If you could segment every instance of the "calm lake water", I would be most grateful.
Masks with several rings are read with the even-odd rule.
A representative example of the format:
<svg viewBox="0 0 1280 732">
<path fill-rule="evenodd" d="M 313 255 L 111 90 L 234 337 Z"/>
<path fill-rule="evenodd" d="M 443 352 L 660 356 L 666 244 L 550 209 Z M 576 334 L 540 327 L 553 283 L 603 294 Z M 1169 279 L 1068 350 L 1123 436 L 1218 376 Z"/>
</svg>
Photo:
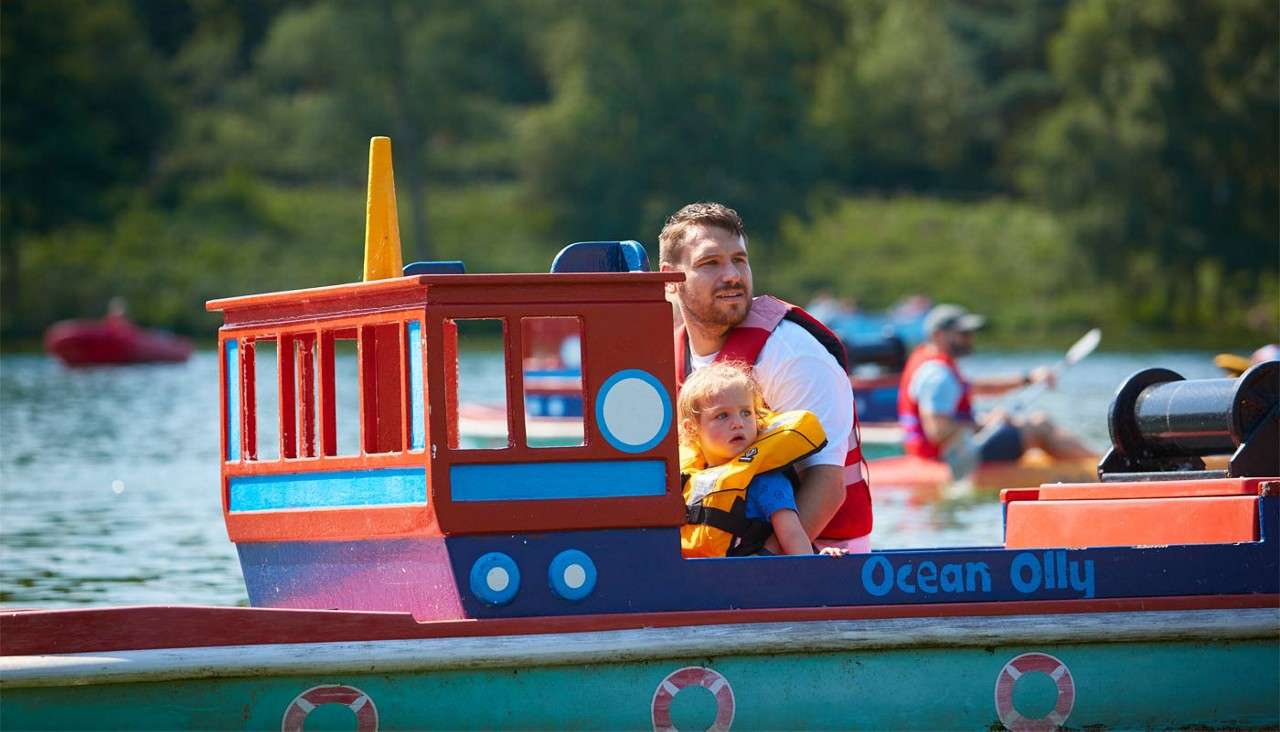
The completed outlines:
<svg viewBox="0 0 1280 732">
<path fill-rule="evenodd" d="M 219 502 L 217 357 L 213 352 L 200 352 L 184 365 L 69 370 L 48 357 L 32 355 L 0 355 L 0 605 L 11 607 L 61 607 L 88 604 L 248 604 L 235 551 L 225 534 Z M 1137 354 L 1097 353 L 1064 375 L 1058 391 L 1045 393 L 1034 405 L 1071 427 L 1100 451 L 1107 443 L 1106 412 L 1112 393 L 1126 376 L 1141 368 L 1163 365 L 1189 378 L 1218 377 L 1208 353 L 1165 352 Z M 900 496 L 876 494 L 876 547 L 992 545 L 1000 541 L 1000 511 L 994 500 L 946 505 L 914 505 Z M 1060 353 L 1021 353 L 972 356 L 964 365 L 974 375 L 1015 370 L 1056 361 Z M 462 370 L 496 371 L 498 359 L 484 356 Z"/>
</svg>

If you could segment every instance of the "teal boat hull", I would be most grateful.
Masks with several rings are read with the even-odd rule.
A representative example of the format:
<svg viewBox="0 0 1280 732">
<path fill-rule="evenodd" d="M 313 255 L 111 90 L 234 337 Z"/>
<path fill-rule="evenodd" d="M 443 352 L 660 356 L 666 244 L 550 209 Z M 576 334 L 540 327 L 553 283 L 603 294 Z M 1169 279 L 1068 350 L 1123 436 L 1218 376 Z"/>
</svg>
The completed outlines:
<svg viewBox="0 0 1280 732">
<path fill-rule="evenodd" d="M 4 658 L 0 725 L 5 729 L 291 729 L 305 721 L 306 729 L 853 729 L 1053 728 L 1058 720 L 1070 728 L 1273 727 L 1280 722 L 1280 609 L 1255 609 L 995 617 L 906 618 L 701 626 L 493 637 L 180 649 Z M 1019 661 L 1036 657 L 1051 665 L 1035 670 Z"/>
</svg>

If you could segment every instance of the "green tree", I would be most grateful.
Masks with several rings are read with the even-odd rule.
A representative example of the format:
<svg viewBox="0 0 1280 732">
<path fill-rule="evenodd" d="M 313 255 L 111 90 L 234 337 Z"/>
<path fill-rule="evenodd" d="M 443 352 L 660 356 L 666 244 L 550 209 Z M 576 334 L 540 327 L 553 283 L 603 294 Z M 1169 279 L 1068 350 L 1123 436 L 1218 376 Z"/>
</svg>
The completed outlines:
<svg viewBox="0 0 1280 732">
<path fill-rule="evenodd" d="M 977 192 L 1009 189 L 1003 168 L 1007 140 L 1055 100 L 1056 84 L 1049 74 L 1042 49 L 1044 40 L 1061 22 L 1063 0 L 990 0 L 981 3 L 926 0 L 849 0 L 839 48 L 824 59 L 814 101 L 813 118 L 820 131 L 828 161 L 828 173 L 843 186 L 894 191 L 901 189 Z"/>
<path fill-rule="evenodd" d="M 825 64 L 814 102 L 814 119 L 823 133 L 834 171 L 851 185 L 886 187 L 910 186 L 924 188 L 937 185 L 946 176 L 966 168 L 976 140 L 984 137 L 987 121 L 976 113 L 971 101 L 981 86 L 970 52 L 947 27 L 941 4 L 920 0 L 853 5 L 844 44 Z"/>
<path fill-rule="evenodd" d="M 751 3 L 663 1 L 637 4 L 578 2 L 560 3 L 539 42 L 552 90 L 552 102 L 531 112 L 522 127 L 522 172 L 539 202 L 556 210 L 561 229 L 576 237 L 651 237 L 675 206 L 693 200 L 717 198 L 735 205 L 755 230 L 767 230 L 782 212 L 798 203 L 815 178 L 820 161 L 806 121 L 819 56 L 836 41 L 837 3 L 776 1 Z"/>
<path fill-rule="evenodd" d="M 214 171 L 231 160 L 256 173 L 282 181 L 326 179 L 362 184 L 367 142 L 372 135 L 390 135 L 394 141 L 397 178 L 401 181 L 400 210 L 409 213 L 405 238 L 415 243 L 409 255 L 431 259 L 425 188 L 433 157 L 461 145 L 503 134 L 508 106 L 539 95 L 541 81 L 531 73 L 521 33 L 519 9 L 491 0 L 451 0 L 429 4 L 388 0 L 372 3 L 324 0 L 280 13 L 258 51 L 250 74 L 222 91 L 222 100 L 191 126 L 188 141 L 212 140 L 205 151 L 190 145 L 184 167 Z"/>
<path fill-rule="evenodd" d="M 1270 0 L 1209 0 L 1191 3 L 1174 0 L 1084 0 L 1072 8 L 1051 49 L 1052 69 L 1063 89 L 1063 102 L 1045 117 L 1028 141 L 1022 179 L 1026 189 L 1066 215 L 1100 276 L 1134 283 L 1133 300 L 1138 315 L 1155 324 L 1214 324 L 1243 308 L 1249 296 L 1274 290 L 1280 251 L 1276 221 L 1280 196 L 1280 74 L 1280 6 Z"/>
<path fill-rule="evenodd" d="M 105 221 L 129 198 L 128 187 L 144 183 L 172 125 L 172 112 L 155 58 L 129 4 L 120 0 L 86 1 L 54 0 L 47 2 L 0 2 L 0 83 L 4 96 L 4 113 L 0 117 L 0 177 L 0 263 L 6 331 L 17 314 L 20 297 L 21 250 L 24 236 L 75 223 Z"/>
</svg>

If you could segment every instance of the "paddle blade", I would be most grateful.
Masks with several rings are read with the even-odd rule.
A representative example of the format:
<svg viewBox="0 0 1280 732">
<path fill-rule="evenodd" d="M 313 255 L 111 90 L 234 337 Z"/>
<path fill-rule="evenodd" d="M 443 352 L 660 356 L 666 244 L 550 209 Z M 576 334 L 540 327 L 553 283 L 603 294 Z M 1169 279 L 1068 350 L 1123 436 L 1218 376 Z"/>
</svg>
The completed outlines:
<svg viewBox="0 0 1280 732">
<path fill-rule="evenodd" d="M 1073 365 L 1089 355 L 1096 349 L 1100 342 L 1102 334 L 1100 328 L 1094 328 L 1081 337 L 1067 352 L 1064 361 L 1065 365 Z"/>
</svg>

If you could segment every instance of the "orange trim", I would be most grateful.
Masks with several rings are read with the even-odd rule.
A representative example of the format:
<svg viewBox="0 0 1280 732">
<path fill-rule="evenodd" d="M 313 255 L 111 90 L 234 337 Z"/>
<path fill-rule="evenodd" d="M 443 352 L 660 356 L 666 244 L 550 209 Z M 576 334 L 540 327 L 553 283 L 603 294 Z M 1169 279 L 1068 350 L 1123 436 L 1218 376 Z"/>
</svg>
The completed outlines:
<svg viewBox="0 0 1280 732">
<path fill-rule="evenodd" d="M 421 320 L 425 311 L 421 304 L 409 306 L 398 306 L 394 309 L 375 312 L 334 316 L 321 313 L 311 318 L 284 324 L 271 322 L 236 325 L 225 325 L 219 330 L 220 339 L 240 338 L 274 339 L 278 337 L 296 337 L 302 335 L 314 335 L 318 330 L 333 331 L 339 339 L 357 340 L 355 329 L 365 325 L 400 324 L 413 320 Z M 339 334 L 344 329 L 351 329 L 350 334 Z"/>
<path fill-rule="evenodd" d="M 1245 495 L 1165 498 L 1124 498 L 1112 500 L 1066 501 L 1038 501 L 1016 500 L 1006 505 L 1005 549 L 1040 548 L 1083 548 L 1088 547 L 1205 544 L 1220 544 L 1258 541 L 1257 497 Z"/>
<path fill-rule="evenodd" d="M 1256 496 L 1261 494 L 1262 483 L 1278 479 L 1256 478 L 1224 478 L 1219 479 L 1137 482 L 1125 482 L 1094 484 L 1044 485 L 1039 489 L 1041 500 L 1105 499 L 1126 498 L 1154 498 L 1240 495 Z"/>
<path fill-rule="evenodd" d="M 1040 495 L 1040 489 L 1034 488 L 1008 488 L 1000 490 L 1000 499 L 1003 504 L 1012 501 L 1038 500 Z"/>
<path fill-rule="evenodd" d="M 576 301 L 582 299 L 565 286 L 604 285 L 609 289 L 683 281 L 683 274 L 665 272 L 625 273 L 559 273 L 418 275 L 279 292 L 256 294 L 210 300 L 206 304 L 207 311 L 225 311 L 264 308 L 280 305 L 337 300 L 359 301 L 377 295 L 414 295 L 428 287 L 432 289 L 467 290 L 479 293 L 488 301 L 496 302 L 504 294 L 486 290 L 496 287 L 506 289 L 524 301 L 536 301 L 542 298 L 530 297 L 535 288 L 550 288 L 537 293 L 552 301 Z M 613 299 L 605 296 L 604 302 Z"/>
<path fill-rule="evenodd" d="M 427 470 L 427 462 L 424 450 L 420 449 L 413 452 L 399 452 L 371 455 L 302 458 L 283 460 L 225 462 L 223 474 L 230 477 L 331 472 L 403 467 L 420 467 Z"/>
<path fill-rule="evenodd" d="M 430 506 L 393 507 L 342 509 L 311 509 L 303 511 L 267 511 L 251 513 L 230 513 L 225 516 L 231 542 L 305 541 L 322 540 L 358 540 L 410 536 L 419 537 L 442 536 L 435 522 L 435 513 Z"/>
<path fill-rule="evenodd" d="M 408 293 L 421 289 L 426 283 L 426 276 L 408 276 L 403 277 L 302 289 L 223 298 L 207 301 L 206 306 L 207 311 L 221 311 L 268 306 L 283 303 L 295 303 L 301 301 L 316 301 L 353 298 L 358 299 L 363 296 L 378 294 L 403 292 Z"/>
</svg>

